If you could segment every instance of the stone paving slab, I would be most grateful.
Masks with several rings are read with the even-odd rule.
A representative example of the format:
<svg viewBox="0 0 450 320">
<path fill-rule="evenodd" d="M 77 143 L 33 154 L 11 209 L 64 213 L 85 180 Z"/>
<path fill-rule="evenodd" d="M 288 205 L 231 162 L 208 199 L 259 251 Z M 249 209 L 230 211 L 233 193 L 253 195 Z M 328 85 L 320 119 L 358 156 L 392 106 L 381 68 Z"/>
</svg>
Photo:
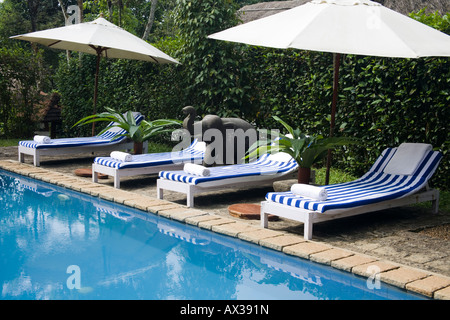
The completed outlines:
<svg viewBox="0 0 450 320">
<path fill-rule="evenodd" d="M 211 230 L 213 226 L 221 225 L 223 224 L 236 223 L 236 221 L 235 220 L 221 217 L 218 218 L 220 219 L 211 219 L 199 222 L 198 225 L 198 227 L 205 229 Z"/>
<path fill-rule="evenodd" d="M 86 193 L 92 195 L 90 196 L 99 197 L 100 195 L 101 194 L 105 194 L 110 191 L 110 187 L 100 185 L 96 186 L 92 186 L 88 185 L 90 186 L 83 186 L 80 191 L 81 192 Z"/>
<path fill-rule="evenodd" d="M 432 296 L 436 299 L 443 300 L 450 300 L 450 286 L 449 286 L 445 288 L 437 291 L 433 293 L 435 294 Z"/>
<path fill-rule="evenodd" d="M 56 173 L 34 173 L 34 178 L 46 182 L 59 185 L 60 184 L 65 183 L 64 187 L 65 186 L 67 186 L 68 187 L 72 185 L 67 182 L 79 181 L 77 180 L 79 179 L 72 177 L 68 177 L 62 174 Z"/>
<path fill-rule="evenodd" d="M 351 272 L 354 267 L 376 261 L 377 259 L 374 258 L 369 256 L 358 254 L 353 254 L 355 255 L 344 258 L 331 261 L 330 265 L 335 268 L 350 272 Z"/>
<path fill-rule="evenodd" d="M 198 226 L 199 223 L 212 220 L 220 219 L 221 217 L 216 215 L 210 214 L 207 214 L 199 216 L 194 216 L 186 218 L 185 221 L 186 223 L 191 225 Z"/>
<path fill-rule="evenodd" d="M 180 207 L 173 208 L 160 210 L 158 213 L 160 216 L 175 220 L 182 222 L 183 222 L 188 218 L 196 216 L 199 216 L 206 215 L 206 213 L 199 210 L 189 208 L 180 206 Z"/>
<path fill-rule="evenodd" d="M 317 262 L 323 264 L 331 265 L 333 261 L 352 256 L 354 255 L 354 253 L 350 251 L 336 248 L 332 248 L 332 249 L 327 250 L 316 253 L 311 254 L 309 258 L 310 258 L 311 261 Z"/>
<path fill-rule="evenodd" d="M 116 203 L 123 204 L 125 201 L 130 200 L 135 200 L 142 199 L 142 195 L 130 192 L 117 190 L 118 189 L 114 189 L 107 192 L 101 192 L 99 196 L 100 198 L 112 201 Z"/>
<path fill-rule="evenodd" d="M 58 181 L 57 183 L 58 185 L 66 187 L 66 188 L 81 192 L 82 189 L 91 185 L 91 183 L 83 181 L 77 180 L 65 180 L 64 182 Z"/>
<path fill-rule="evenodd" d="M 260 245 L 269 248 L 280 251 L 282 251 L 284 247 L 297 244 L 306 241 L 303 237 L 292 235 L 285 235 L 281 236 L 276 236 L 271 238 L 261 239 L 260 241 Z"/>
<path fill-rule="evenodd" d="M 450 279 L 440 276 L 432 275 L 423 279 L 417 280 L 406 284 L 406 289 L 427 296 L 431 298 L 433 297 L 433 293 L 440 290 L 450 286 Z"/>
<path fill-rule="evenodd" d="M 123 204 L 140 210 L 147 211 L 149 207 L 154 207 L 171 204 L 170 202 L 153 198 L 145 197 L 147 196 L 145 196 L 140 197 L 142 198 L 125 200 Z"/>
<path fill-rule="evenodd" d="M 234 237 L 237 237 L 240 233 L 244 232 L 253 231 L 257 229 L 257 228 L 250 225 L 243 223 L 237 222 L 235 223 L 223 224 L 212 226 L 212 231 Z"/>
<path fill-rule="evenodd" d="M 252 242 L 260 245 L 260 241 L 264 239 L 271 238 L 278 236 L 281 236 L 285 234 L 284 232 L 276 231 L 275 231 L 268 229 L 258 228 L 258 229 L 250 231 L 246 231 L 239 234 L 238 237 L 239 238 L 246 241 Z"/>
<path fill-rule="evenodd" d="M 333 249 L 330 246 L 319 243 L 308 241 L 303 241 L 305 242 L 295 244 L 293 245 L 284 247 L 282 251 L 288 254 L 297 256 L 305 259 L 309 259 L 311 255 L 317 253 L 328 250 Z"/>
<path fill-rule="evenodd" d="M 406 284 L 415 281 L 423 279 L 429 276 L 429 273 L 421 271 L 403 267 L 399 267 L 399 268 L 380 273 L 380 280 L 387 283 L 403 288 L 406 288 Z"/>
<path fill-rule="evenodd" d="M 254 243 L 289 254 L 347 271 L 365 277 L 370 277 L 377 273 L 382 281 L 435 299 L 450 300 L 450 277 L 435 274 L 425 271 L 377 259 L 370 256 L 334 247 L 320 242 L 306 241 L 303 237 L 283 232 L 266 229 L 203 211 L 189 208 L 172 202 L 142 195 L 81 179 L 68 175 L 51 171 L 38 167 L 9 160 L 0 160 L 0 168 L 54 184 L 70 189 L 80 191 L 110 201 L 124 204 L 151 213 L 158 214 L 164 217 L 180 221 L 206 229 Z M 384 251 L 391 250 L 390 254 L 396 254 L 395 248 L 381 247 L 374 244 L 373 250 Z"/>
<path fill-rule="evenodd" d="M 160 203 L 158 204 L 152 205 L 147 207 L 147 212 L 155 214 L 158 214 L 160 211 L 165 210 L 177 208 L 181 207 L 180 206 L 179 204 L 171 203 Z"/>
<path fill-rule="evenodd" d="M 377 273 L 380 273 L 388 271 L 399 268 L 399 266 L 385 261 L 374 261 L 364 264 L 355 266 L 352 268 L 352 272 L 358 275 L 365 277 L 370 277 Z"/>
</svg>

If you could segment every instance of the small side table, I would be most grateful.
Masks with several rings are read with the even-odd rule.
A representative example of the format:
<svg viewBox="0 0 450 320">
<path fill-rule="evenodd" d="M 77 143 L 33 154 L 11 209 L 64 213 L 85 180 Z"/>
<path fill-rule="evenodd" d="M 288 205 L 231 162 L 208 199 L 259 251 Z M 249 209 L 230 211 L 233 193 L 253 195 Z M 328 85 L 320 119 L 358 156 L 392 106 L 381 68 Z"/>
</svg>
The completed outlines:
<svg viewBox="0 0 450 320">
<path fill-rule="evenodd" d="M 258 204 L 244 203 L 240 203 L 238 204 L 234 204 L 229 206 L 228 209 L 229 213 L 231 216 L 243 219 L 250 220 L 259 220 L 260 218 L 260 205 Z M 269 215 L 269 221 L 275 221 L 279 219 L 279 217 L 274 215 Z"/>
</svg>

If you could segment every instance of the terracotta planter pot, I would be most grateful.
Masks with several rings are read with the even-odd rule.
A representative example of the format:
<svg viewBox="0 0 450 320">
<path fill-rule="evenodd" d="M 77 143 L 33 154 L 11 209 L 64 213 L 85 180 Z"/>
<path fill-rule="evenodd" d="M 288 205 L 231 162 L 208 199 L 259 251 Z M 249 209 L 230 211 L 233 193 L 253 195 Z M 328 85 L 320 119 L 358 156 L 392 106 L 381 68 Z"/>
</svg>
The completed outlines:
<svg viewBox="0 0 450 320">
<path fill-rule="evenodd" d="M 143 142 L 134 142 L 134 154 L 142 154 L 143 152 Z"/>
<path fill-rule="evenodd" d="M 298 183 L 309 184 L 310 180 L 311 172 L 311 168 L 307 168 L 299 167 L 298 170 Z"/>
</svg>

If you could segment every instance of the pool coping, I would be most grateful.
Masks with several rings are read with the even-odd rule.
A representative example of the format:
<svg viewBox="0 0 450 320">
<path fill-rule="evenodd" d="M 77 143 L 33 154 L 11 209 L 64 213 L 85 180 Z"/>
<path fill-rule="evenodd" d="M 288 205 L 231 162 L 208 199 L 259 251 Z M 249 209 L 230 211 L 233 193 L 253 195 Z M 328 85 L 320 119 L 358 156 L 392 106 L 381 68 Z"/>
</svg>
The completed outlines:
<svg viewBox="0 0 450 320">
<path fill-rule="evenodd" d="M 125 205 L 146 212 L 236 238 L 291 255 L 325 265 L 371 279 L 376 279 L 389 284 L 426 297 L 438 300 L 450 300 L 450 277 L 393 262 L 329 245 L 318 241 L 306 240 L 303 237 L 286 232 L 267 229 L 204 211 L 187 207 L 183 205 L 168 201 L 92 182 L 76 177 L 12 160 L 0 160 L 0 169 L 26 176 L 113 202 Z"/>
</svg>

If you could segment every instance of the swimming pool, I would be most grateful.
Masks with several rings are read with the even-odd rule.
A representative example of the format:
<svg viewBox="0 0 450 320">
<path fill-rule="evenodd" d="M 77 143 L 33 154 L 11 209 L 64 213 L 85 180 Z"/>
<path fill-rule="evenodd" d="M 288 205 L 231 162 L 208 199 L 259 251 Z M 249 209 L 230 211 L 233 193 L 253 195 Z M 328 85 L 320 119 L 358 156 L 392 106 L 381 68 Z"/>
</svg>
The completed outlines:
<svg viewBox="0 0 450 320">
<path fill-rule="evenodd" d="M 0 170 L 0 270 L 1 300 L 34 299 L 125 299 L 182 300 L 238 300 L 345 299 L 422 299 L 422 297 L 382 283 L 379 289 L 373 287 L 365 278 L 306 260 L 294 257 L 237 239 L 215 233 L 66 189 Z"/>
</svg>

